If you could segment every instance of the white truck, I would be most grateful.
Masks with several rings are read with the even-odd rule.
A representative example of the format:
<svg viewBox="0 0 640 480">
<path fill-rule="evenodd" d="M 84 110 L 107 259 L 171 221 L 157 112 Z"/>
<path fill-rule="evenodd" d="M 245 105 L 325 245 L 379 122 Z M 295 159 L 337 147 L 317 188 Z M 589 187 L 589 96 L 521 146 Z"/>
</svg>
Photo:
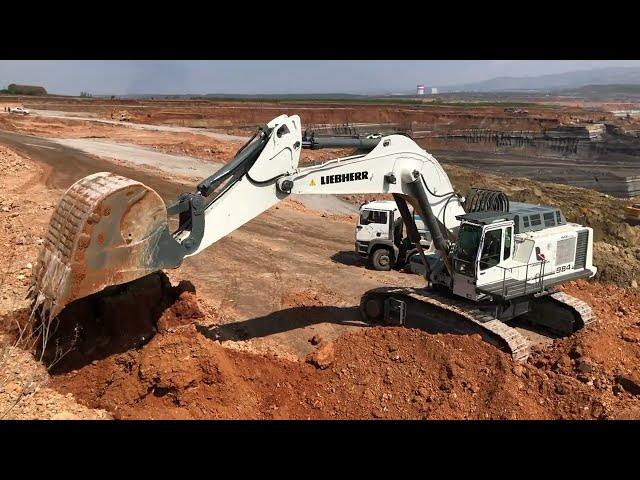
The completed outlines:
<svg viewBox="0 0 640 480">
<path fill-rule="evenodd" d="M 408 263 L 411 256 L 417 253 L 416 245 L 412 243 L 406 234 L 404 221 L 395 201 L 390 200 L 386 201 L 375 201 L 363 204 L 360 208 L 355 233 L 355 252 L 367 260 L 370 267 L 376 270 L 387 271 L 393 268 L 404 268 Z M 421 244 L 425 253 L 433 253 L 434 249 L 431 235 L 418 214 L 411 212 L 422 240 Z"/>
<path fill-rule="evenodd" d="M 21 107 L 10 107 L 9 109 L 9 113 L 13 113 L 17 114 L 28 115 L 29 113 L 29 111 L 28 110 Z"/>
</svg>

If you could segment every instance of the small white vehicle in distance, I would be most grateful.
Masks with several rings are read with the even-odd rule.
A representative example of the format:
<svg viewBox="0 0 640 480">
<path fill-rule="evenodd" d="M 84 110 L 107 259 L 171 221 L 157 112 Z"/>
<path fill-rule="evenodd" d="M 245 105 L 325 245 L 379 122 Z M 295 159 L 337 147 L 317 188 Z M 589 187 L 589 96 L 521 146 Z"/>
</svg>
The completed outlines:
<svg viewBox="0 0 640 480">
<path fill-rule="evenodd" d="M 13 113 L 17 114 L 28 115 L 29 113 L 29 111 L 28 110 L 21 107 L 10 107 L 9 109 L 9 113 Z"/>
</svg>

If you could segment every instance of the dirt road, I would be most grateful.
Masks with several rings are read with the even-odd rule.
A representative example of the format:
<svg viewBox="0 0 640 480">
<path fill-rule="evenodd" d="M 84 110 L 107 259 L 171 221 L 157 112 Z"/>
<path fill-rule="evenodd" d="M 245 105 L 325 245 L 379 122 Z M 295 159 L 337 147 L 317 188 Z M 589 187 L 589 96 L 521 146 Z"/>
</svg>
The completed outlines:
<svg viewBox="0 0 640 480">
<path fill-rule="evenodd" d="M 316 333 L 330 340 L 360 321 L 355 307 L 366 290 L 383 285 L 421 285 L 421 277 L 395 272 L 373 272 L 365 269 L 353 251 L 354 221 L 343 218 L 332 218 L 320 212 L 307 209 L 296 202 L 285 201 L 247 224 L 196 257 L 188 258 L 180 269 L 169 273 L 173 281 L 188 280 L 195 285 L 199 298 L 213 305 L 232 326 L 222 334 L 231 339 L 257 339 L 285 355 L 304 356 L 314 348 L 307 341 Z M 167 201 L 174 199 L 180 192 L 192 189 L 192 185 L 179 176 L 167 176 L 158 171 L 105 160 L 63 145 L 35 137 L 0 131 L 0 142 L 46 166 L 45 185 L 55 191 L 55 198 L 48 199 L 56 202 L 65 189 L 75 181 L 91 173 L 107 170 L 138 180 L 152 187 Z M 308 315 L 306 299 L 318 306 L 313 316 Z"/>
<path fill-rule="evenodd" d="M 226 141 L 240 141 L 245 142 L 250 138 L 246 136 L 232 135 L 215 132 L 199 128 L 163 125 L 123 122 L 115 120 L 101 119 L 90 115 L 81 116 L 67 112 L 63 112 L 42 110 L 31 110 L 31 114 L 49 118 L 69 120 L 87 121 L 110 125 L 115 125 L 127 128 L 165 132 L 182 133 L 193 133 L 210 137 L 217 140 Z"/>
<path fill-rule="evenodd" d="M 188 156 L 174 155 L 159 152 L 153 149 L 136 145 L 117 143 L 110 141 L 102 141 L 90 139 L 65 139 L 51 138 L 50 141 L 68 147 L 96 156 L 121 160 L 140 166 L 146 166 L 178 176 L 194 176 L 205 179 L 223 165 Z"/>
</svg>

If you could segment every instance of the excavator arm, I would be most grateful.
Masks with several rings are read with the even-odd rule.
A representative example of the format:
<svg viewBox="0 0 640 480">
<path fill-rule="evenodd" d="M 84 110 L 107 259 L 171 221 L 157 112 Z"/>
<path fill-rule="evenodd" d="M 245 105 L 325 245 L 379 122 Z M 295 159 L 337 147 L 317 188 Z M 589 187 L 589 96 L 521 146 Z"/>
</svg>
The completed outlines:
<svg viewBox="0 0 640 480">
<path fill-rule="evenodd" d="M 290 195 L 321 194 L 393 194 L 408 225 L 414 225 L 405 203 L 409 202 L 424 220 L 447 265 L 450 240 L 456 237 L 459 221 L 455 217 L 465 213 L 461 203 L 440 163 L 406 136 L 398 135 L 383 136 L 370 152 L 301 168 L 298 164 L 302 147 L 300 117 L 281 115 L 262 127 L 233 159 L 213 175 L 199 183 L 195 192 L 183 194 L 167 207 L 156 192 L 141 183 L 106 172 L 99 173 L 83 178 L 70 187 L 61 200 L 51 219 L 47 236 L 37 263 L 31 293 L 34 303 L 54 317 L 71 301 L 100 291 L 108 286 L 125 283 L 162 269 L 179 267 L 185 257 L 196 255 Z M 174 232 L 169 231 L 168 218 L 178 214 L 178 229 Z"/>
</svg>

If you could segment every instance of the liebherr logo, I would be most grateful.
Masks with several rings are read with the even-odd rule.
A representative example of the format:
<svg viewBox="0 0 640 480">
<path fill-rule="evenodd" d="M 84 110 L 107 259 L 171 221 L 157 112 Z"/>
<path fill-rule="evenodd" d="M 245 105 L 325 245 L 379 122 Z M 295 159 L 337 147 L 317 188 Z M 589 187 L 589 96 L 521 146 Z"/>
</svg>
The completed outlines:
<svg viewBox="0 0 640 480">
<path fill-rule="evenodd" d="M 364 180 L 368 180 L 369 176 L 367 171 L 363 171 L 361 172 L 353 172 L 349 173 L 332 175 L 322 176 L 321 179 L 321 185 L 329 184 L 338 183 L 343 183 Z"/>
</svg>

